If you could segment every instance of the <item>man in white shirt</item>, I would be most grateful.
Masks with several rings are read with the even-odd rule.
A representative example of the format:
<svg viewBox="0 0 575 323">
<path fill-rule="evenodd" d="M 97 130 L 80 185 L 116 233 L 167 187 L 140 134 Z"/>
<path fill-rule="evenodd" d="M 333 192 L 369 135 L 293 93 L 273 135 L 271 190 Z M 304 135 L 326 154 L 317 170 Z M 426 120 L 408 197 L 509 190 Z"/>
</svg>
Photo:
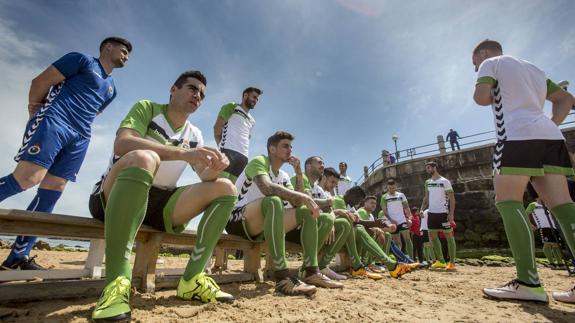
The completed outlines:
<svg viewBox="0 0 575 323">
<path fill-rule="evenodd" d="M 574 100 L 572 96 L 546 77 L 544 72 L 531 63 L 508 55 L 503 55 L 502 45 L 492 40 L 484 40 L 473 49 L 472 61 L 478 76 L 474 94 L 474 99 L 477 104 L 483 106 L 492 105 L 498 141 L 495 147 L 493 164 L 496 199 L 496 206 L 502 217 L 509 243 L 513 252 L 517 270 L 517 278 L 501 287 L 484 289 L 485 294 L 494 298 L 548 302 L 548 298 L 540 282 L 534 255 L 534 243 L 522 201 L 525 189 L 529 180 L 557 220 L 566 237 L 566 241 L 571 251 L 575 251 L 575 206 L 569 194 L 565 176 L 574 175 L 564 136 L 558 127 L 564 120 L 570 111 Z M 553 297 L 559 301 L 575 303 L 575 288 L 563 293 L 554 293 Z M 550 119 L 542 110 L 546 99 L 552 102 L 552 114 Z"/>
</svg>

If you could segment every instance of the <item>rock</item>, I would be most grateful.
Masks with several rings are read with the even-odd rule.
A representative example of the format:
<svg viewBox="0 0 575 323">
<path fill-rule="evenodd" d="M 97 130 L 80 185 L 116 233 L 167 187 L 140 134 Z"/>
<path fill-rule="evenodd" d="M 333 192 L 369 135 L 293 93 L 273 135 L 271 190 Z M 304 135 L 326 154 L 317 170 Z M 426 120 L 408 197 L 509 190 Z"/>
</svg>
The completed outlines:
<svg viewBox="0 0 575 323">
<path fill-rule="evenodd" d="M 50 245 L 46 242 L 41 240 L 39 240 L 35 243 L 34 248 L 34 249 L 39 250 L 48 250 L 48 251 L 52 249 Z"/>
<path fill-rule="evenodd" d="M 0 240 L 0 249 L 9 249 L 11 248 L 12 242 L 7 240 Z"/>
<path fill-rule="evenodd" d="M 477 243 L 481 242 L 482 239 L 480 234 L 477 233 L 468 229 L 464 234 L 466 241 L 476 242 Z"/>
</svg>

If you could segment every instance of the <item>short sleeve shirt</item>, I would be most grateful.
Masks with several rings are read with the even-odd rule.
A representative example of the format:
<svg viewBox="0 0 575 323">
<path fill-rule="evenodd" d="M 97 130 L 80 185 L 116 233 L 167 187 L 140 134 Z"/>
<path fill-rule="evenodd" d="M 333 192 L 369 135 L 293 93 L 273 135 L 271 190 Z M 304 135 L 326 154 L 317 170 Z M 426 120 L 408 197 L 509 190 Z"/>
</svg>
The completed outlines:
<svg viewBox="0 0 575 323">
<path fill-rule="evenodd" d="M 547 79 L 544 72 L 531 63 L 508 55 L 503 55 L 484 60 L 478 70 L 478 84 L 482 83 L 491 84 L 493 100 L 492 107 L 498 140 L 534 140 L 538 139 L 557 140 L 565 140 L 559 128 L 544 114 L 543 108 L 547 95 L 559 89 L 555 84 Z"/>
<path fill-rule="evenodd" d="M 404 194 L 396 191 L 394 194 L 386 193 L 381 197 L 380 204 L 382 209 L 387 209 L 387 213 L 393 223 L 397 224 L 401 224 L 406 222 L 404 210 L 408 205 L 408 202 Z"/>
<path fill-rule="evenodd" d="M 252 129 L 255 125 L 255 120 L 249 112 L 245 112 L 240 106 L 233 102 L 230 102 L 222 107 L 218 115 L 221 119 L 226 120 L 222 130 L 222 137 L 219 145 L 220 149 L 228 149 L 238 152 L 247 157 L 249 153 L 249 144 Z"/>
<path fill-rule="evenodd" d="M 449 202 L 448 193 L 453 191 L 450 181 L 443 177 L 441 177 L 435 180 L 429 178 L 425 183 L 425 192 L 429 192 L 429 206 L 428 210 L 432 213 L 449 213 Z"/>
<path fill-rule="evenodd" d="M 357 213 L 361 220 L 368 221 L 374 221 L 374 219 L 373 215 L 363 208 L 359 208 L 361 209 L 358 209 L 356 213 Z"/>
<path fill-rule="evenodd" d="M 116 90 L 112 76 L 107 74 L 97 58 L 87 56 L 78 52 L 73 52 L 65 55 L 52 64 L 65 78 L 63 82 L 53 87 L 47 97 L 47 102 L 43 107 L 46 111 L 46 115 L 60 120 L 69 125 L 84 137 L 89 138 L 91 135 L 91 125 L 98 113 L 101 113 L 116 96 Z"/>
<path fill-rule="evenodd" d="M 293 187 L 290 181 L 289 175 L 284 171 L 280 169 L 276 175 L 272 170 L 270 161 L 268 157 L 261 154 L 250 161 L 236 182 L 236 187 L 238 191 L 238 201 L 235 207 L 242 207 L 258 199 L 265 197 L 265 196 L 259 189 L 257 185 L 254 181 L 254 177 L 261 175 L 269 176 L 272 183 L 281 185 L 289 189 L 293 190 Z M 285 207 L 288 202 L 284 202 Z"/>
<path fill-rule="evenodd" d="M 203 138 L 200 130 L 188 121 L 181 127 L 175 128 L 171 125 L 167 117 L 167 104 L 160 104 L 146 100 L 142 100 L 136 103 L 121 122 L 119 128 L 123 128 L 135 130 L 145 139 L 167 146 L 179 147 L 185 149 L 195 148 L 204 144 Z M 187 161 L 176 160 L 171 161 L 161 161 L 160 165 L 154 177 L 153 186 L 164 189 L 171 189 L 176 187 L 178 180 L 188 165 Z M 112 155 L 109 166 L 102 178 L 106 176 L 112 166 L 121 156 Z M 98 183 L 95 188 L 95 191 L 101 190 Z"/>
</svg>

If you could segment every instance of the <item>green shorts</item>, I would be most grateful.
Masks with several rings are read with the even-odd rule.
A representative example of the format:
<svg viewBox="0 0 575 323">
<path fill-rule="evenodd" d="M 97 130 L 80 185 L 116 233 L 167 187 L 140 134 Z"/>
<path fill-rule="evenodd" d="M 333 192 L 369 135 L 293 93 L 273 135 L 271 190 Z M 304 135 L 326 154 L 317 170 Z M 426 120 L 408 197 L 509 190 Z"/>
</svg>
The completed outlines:
<svg viewBox="0 0 575 323">
<path fill-rule="evenodd" d="M 493 161 L 493 168 L 494 174 L 509 175 L 536 176 L 543 176 L 546 174 L 558 174 L 567 176 L 571 176 L 575 175 L 567 148 L 564 140 L 519 140 L 517 141 L 500 141 L 495 145 L 495 149 Z"/>
</svg>

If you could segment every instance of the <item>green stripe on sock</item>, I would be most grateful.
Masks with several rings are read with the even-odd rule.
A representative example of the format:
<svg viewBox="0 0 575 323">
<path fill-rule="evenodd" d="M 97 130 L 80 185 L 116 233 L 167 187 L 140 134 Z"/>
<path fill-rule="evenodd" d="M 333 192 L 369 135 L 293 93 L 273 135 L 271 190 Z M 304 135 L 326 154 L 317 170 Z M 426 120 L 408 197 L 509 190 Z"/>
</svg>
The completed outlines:
<svg viewBox="0 0 575 323">
<path fill-rule="evenodd" d="M 575 255 L 575 203 L 571 202 L 556 207 L 550 210 L 557 220 L 565 237 L 566 242 L 571 252 L 571 253 Z"/>
<path fill-rule="evenodd" d="M 189 280 L 197 274 L 202 272 L 207 262 L 210 258 L 215 247 L 230 217 L 233 208 L 237 200 L 237 196 L 222 196 L 215 199 L 206 209 L 203 214 L 197 229 L 197 236 L 196 243 L 193 248 L 183 276 L 184 280 Z"/>
<path fill-rule="evenodd" d="M 120 276 L 124 276 L 131 280 L 132 274 L 130 263 L 129 261 L 135 237 L 143 221 L 147 207 L 148 193 L 153 181 L 153 175 L 145 169 L 134 167 L 124 168 L 119 174 L 108 197 L 105 212 L 105 231 L 106 245 L 105 249 L 106 261 L 106 281 L 108 284 Z"/>
<path fill-rule="evenodd" d="M 305 268 L 313 267 L 317 267 L 318 265 L 317 255 L 318 239 L 317 220 L 312 217 L 310 212 L 307 208 L 303 207 L 298 207 L 296 210 L 296 215 L 297 223 L 301 225 L 300 238 L 303 254 L 304 259 L 303 266 Z"/>
<path fill-rule="evenodd" d="M 517 272 L 517 276 L 519 280 L 526 283 L 535 285 L 540 283 L 535 261 L 534 248 L 534 238 L 530 228 L 523 204 L 518 201 L 502 201 L 495 204 L 502 217 L 508 241 L 512 250 L 513 256 L 516 263 Z"/>
<path fill-rule="evenodd" d="M 334 242 L 330 245 L 326 246 L 324 255 L 319 262 L 319 268 L 322 269 L 326 267 L 331 261 L 337 252 L 343 247 L 346 242 L 349 235 L 352 229 L 350 224 L 348 220 L 343 218 L 339 218 L 334 221 L 335 233 L 335 238 Z"/>
</svg>

